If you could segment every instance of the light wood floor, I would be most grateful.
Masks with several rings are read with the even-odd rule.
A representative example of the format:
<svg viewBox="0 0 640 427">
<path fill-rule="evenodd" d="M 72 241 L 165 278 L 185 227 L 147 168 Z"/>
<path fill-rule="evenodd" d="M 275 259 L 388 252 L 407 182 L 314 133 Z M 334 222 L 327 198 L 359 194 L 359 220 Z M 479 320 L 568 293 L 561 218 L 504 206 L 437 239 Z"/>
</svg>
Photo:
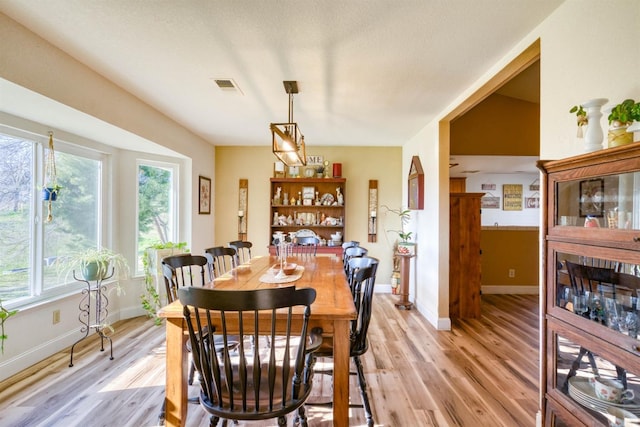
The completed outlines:
<svg viewBox="0 0 640 427">
<path fill-rule="evenodd" d="M 369 334 L 371 349 L 363 359 L 376 425 L 387 426 L 534 426 L 537 407 L 538 387 L 538 296 L 486 295 L 482 297 L 482 318 L 477 320 L 455 321 L 451 332 L 436 331 L 417 311 L 398 311 L 393 304 L 397 296 L 377 294 L 375 298 L 373 319 Z M 114 338 L 115 360 L 109 362 L 107 352 L 101 353 L 96 340 L 90 340 L 74 353 L 74 367 L 69 368 L 69 351 L 61 352 L 20 374 L 0 383 L 0 426 L 94 427 L 99 426 L 138 427 L 155 426 L 164 392 L 164 330 L 142 317 L 117 323 Z M 330 409 L 308 406 L 309 426 L 332 426 Z M 196 404 L 190 404 L 187 427 L 208 426 L 208 415 Z M 362 408 L 352 408 L 350 426 L 365 426 Z M 354 402 L 360 402 L 357 386 L 352 376 L 351 396 Z M 253 426 L 275 426 L 276 421 L 247 424 Z M 192 387 L 189 393 L 195 397 L 198 388 Z"/>
</svg>

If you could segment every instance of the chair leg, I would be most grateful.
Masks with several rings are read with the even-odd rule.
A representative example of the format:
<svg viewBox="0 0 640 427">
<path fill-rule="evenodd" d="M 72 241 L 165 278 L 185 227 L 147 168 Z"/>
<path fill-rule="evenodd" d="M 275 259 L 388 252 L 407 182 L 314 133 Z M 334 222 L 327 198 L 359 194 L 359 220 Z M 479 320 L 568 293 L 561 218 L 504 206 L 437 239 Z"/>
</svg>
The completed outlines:
<svg viewBox="0 0 640 427">
<path fill-rule="evenodd" d="M 355 356 L 354 359 L 357 371 L 360 390 L 366 417 L 367 421 L 367 426 L 372 427 L 374 424 L 370 405 L 368 397 L 366 380 L 364 374 L 363 367 L 359 356 Z"/>
<path fill-rule="evenodd" d="M 192 362 L 190 362 L 190 366 L 188 376 L 188 385 L 193 385 L 194 378 L 195 374 L 195 364 Z"/>
<path fill-rule="evenodd" d="M 219 419 L 219 417 L 212 415 L 210 418 L 210 427 L 216 427 L 218 423 Z"/>
</svg>

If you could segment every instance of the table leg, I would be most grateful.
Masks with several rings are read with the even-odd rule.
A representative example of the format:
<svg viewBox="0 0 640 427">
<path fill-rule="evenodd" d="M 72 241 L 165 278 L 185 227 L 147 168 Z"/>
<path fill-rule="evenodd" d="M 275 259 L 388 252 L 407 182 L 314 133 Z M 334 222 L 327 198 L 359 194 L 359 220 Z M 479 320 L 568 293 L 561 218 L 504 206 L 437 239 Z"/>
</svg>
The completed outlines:
<svg viewBox="0 0 640 427">
<path fill-rule="evenodd" d="M 187 356 L 184 342 L 183 319 L 179 318 L 168 318 L 166 321 L 166 383 L 165 406 L 165 426 L 185 426 L 187 414 L 187 396 L 188 390 L 186 377 L 187 369 Z"/>
<path fill-rule="evenodd" d="M 350 321 L 346 320 L 335 320 L 334 325 L 333 350 L 334 373 L 333 382 L 333 427 L 347 427 L 349 424 L 349 378 L 350 360 L 349 355 L 350 351 L 349 328 Z"/>
</svg>

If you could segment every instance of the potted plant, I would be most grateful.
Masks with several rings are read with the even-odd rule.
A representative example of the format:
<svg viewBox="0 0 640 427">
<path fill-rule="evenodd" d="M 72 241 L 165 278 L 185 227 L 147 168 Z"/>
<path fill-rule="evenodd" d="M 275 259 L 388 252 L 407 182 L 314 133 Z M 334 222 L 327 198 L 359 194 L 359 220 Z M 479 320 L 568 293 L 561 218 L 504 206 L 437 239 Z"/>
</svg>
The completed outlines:
<svg viewBox="0 0 640 427">
<path fill-rule="evenodd" d="M 143 257 L 144 281 L 144 288 L 140 298 L 143 309 L 147 312 L 148 317 L 154 320 L 154 325 L 160 325 L 162 319 L 157 316 L 157 311 L 162 305 L 161 299 L 156 287 L 161 284 L 156 285 L 156 281 L 160 281 L 160 277 L 162 274 L 160 267 L 160 262 L 162 258 L 178 253 L 184 253 L 189 252 L 186 242 L 173 243 L 172 241 L 166 243 L 157 243 L 145 249 Z"/>
<path fill-rule="evenodd" d="M 405 227 L 409 224 L 411 210 L 407 209 L 392 209 L 385 205 L 380 206 L 387 211 L 396 215 L 399 217 L 401 225 L 401 230 L 387 230 L 387 232 L 396 233 L 400 239 L 400 241 L 396 243 L 396 253 L 403 255 L 415 255 L 415 243 L 411 242 L 412 232 L 405 231 Z"/>
<path fill-rule="evenodd" d="M 577 105 L 572 107 L 568 112 L 576 114 L 578 130 L 577 135 L 578 139 L 583 137 L 583 127 L 587 125 L 588 121 L 587 114 L 582 105 Z"/>
<path fill-rule="evenodd" d="M 119 277 L 126 277 L 129 271 L 128 264 L 124 256 L 109 249 L 103 248 L 98 249 L 94 248 L 90 248 L 83 252 L 71 256 L 67 258 L 61 263 L 63 269 L 67 274 L 72 273 L 75 278 L 81 278 L 87 281 L 101 281 L 110 278 L 115 274 Z"/>
<path fill-rule="evenodd" d="M 637 102 L 632 99 L 626 99 L 613 107 L 608 117 L 610 127 L 608 133 L 608 146 L 612 147 L 629 144 L 633 142 L 633 133 L 627 131 L 629 127 L 634 121 L 640 121 L 640 102 Z"/>
<path fill-rule="evenodd" d="M 7 310 L 2 304 L 2 300 L 0 297 L 0 350 L 3 355 L 4 353 L 4 342 L 7 338 L 5 331 L 5 323 L 7 319 L 16 314 L 19 310 Z"/>
<path fill-rule="evenodd" d="M 324 170 L 325 170 L 324 166 L 318 166 L 316 169 L 316 177 L 319 178 L 323 178 L 324 174 Z"/>
</svg>

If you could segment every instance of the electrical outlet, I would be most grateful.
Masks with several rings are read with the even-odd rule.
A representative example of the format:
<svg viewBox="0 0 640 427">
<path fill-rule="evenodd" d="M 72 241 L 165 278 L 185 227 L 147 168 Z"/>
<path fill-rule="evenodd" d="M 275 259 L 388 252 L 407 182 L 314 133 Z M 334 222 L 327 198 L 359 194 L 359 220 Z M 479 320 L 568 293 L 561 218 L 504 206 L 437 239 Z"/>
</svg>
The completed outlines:
<svg viewBox="0 0 640 427">
<path fill-rule="evenodd" d="M 510 278 L 514 278 L 515 276 L 515 269 L 509 269 L 508 272 L 508 277 Z"/>
<path fill-rule="evenodd" d="M 54 310 L 53 313 L 53 324 L 56 324 L 60 322 L 60 310 Z"/>
</svg>

